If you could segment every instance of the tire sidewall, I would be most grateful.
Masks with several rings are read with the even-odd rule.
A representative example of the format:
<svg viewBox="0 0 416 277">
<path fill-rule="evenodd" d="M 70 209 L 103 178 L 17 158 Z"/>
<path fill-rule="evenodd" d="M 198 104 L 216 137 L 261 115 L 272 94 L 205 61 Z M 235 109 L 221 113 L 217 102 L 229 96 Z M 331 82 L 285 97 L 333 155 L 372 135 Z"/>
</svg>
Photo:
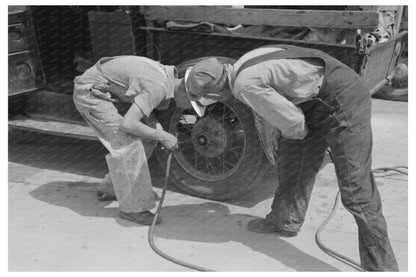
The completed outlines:
<svg viewBox="0 0 416 277">
<path fill-rule="evenodd" d="M 262 148 L 254 121 L 253 114 L 250 108 L 237 100 L 233 98 L 223 104 L 229 106 L 239 118 L 243 127 L 246 143 L 245 152 L 237 170 L 232 175 L 217 181 L 208 181 L 197 178 L 185 171 L 177 161 L 174 154 L 171 164 L 170 177 L 176 186 L 188 193 L 195 196 L 216 200 L 222 200 L 234 198 L 245 194 L 251 190 L 264 173 L 268 163 Z M 178 112 L 178 109 L 173 102 L 169 109 L 160 114 L 159 120 L 165 130 L 172 132 L 169 128 L 176 112 Z M 182 76 L 187 67 L 194 65 L 196 62 L 209 57 L 205 57 L 185 62 L 178 66 L 179 76 Z M 155 152 L 158 159 L 165 169 L 168 152 L 158 147 Z M 220 62 L 232 63 L 234 60 L 224 57 L 216 57 Z"/>
</svg>

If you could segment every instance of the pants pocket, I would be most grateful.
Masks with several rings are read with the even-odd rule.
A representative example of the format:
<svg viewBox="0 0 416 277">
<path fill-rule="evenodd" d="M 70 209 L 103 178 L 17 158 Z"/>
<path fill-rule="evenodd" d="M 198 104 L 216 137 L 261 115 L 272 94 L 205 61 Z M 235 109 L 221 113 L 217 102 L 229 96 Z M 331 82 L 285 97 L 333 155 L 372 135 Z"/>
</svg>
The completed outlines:
<svg viewBox="0 0 416 277">
<path fill-rule="evenodd" d="M 334 98 L 328 101 L 324 101 L 319 98 L 315 98 L 311 100 L 301 104 L 300 107 L 304 113 L 305 117 L 306 125 L 311 132 L 316 132 L 322 135 L 327 135 L 334 132 L 339 130 L 348 127 L 348 122 L 343 111 L 341 106 L 338 101 Z"/>
</svg>

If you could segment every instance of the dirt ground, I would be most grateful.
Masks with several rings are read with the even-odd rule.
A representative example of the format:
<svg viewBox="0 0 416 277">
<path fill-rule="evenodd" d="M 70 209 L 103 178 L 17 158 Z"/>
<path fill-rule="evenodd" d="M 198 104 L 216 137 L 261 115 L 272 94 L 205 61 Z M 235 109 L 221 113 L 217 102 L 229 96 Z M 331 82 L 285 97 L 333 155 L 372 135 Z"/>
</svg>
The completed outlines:
<svg viewBox="0 0 416 277">
<path fill-rule="evenodd" d="M 9 271 L 190 271 L 169 262 L 156 255 L 147 244 L 147 227 L 134 224 L 118 218 L 117 202 L 103 203 L 96 200 L 95 187 L 106 172 L 105 149 L 97 143 L 46 136 L 11 134 L 9 144 Z M 156 228 L 155 239 L 158 246 L 174 257 L 219 271 L 353 271 L 349 267 L 324 254 L 315 244 L 314 236 L 318 227 L 329 213 L 337 191 L 336 179 L 332 164 L 328 164 L 318 175 L 304 226 L 298 236 L 293 238 L 280 238 L 273 234 L 257 234 L 246 230 L 246 223 L 254 217 L 262 217 L 269 212 L 276 185 L 276 169 L 271 165 L 257 188 L 245 197 L 225 202 L 212 201 L 189 196 L 170 186 L 161 215 L 164 222 Z M 374 137 L 373 168 L 408 164 L 408 103 L 373 100 L 373 123 Z M 397 174 L 383 174 L 377 180 L 383 203 L 383 211 L 388 224 L 390 237 L 401 271 L 408 271 L 408 177 Z M 329 224 L 323 234 L 324 243 L 358 262 L 357 229 L 352 216 L 341 206 L 335 217 Z M 155 190 L 160 194 L 164 173 L 153 158 L 150 163 Z"/>
</svg>

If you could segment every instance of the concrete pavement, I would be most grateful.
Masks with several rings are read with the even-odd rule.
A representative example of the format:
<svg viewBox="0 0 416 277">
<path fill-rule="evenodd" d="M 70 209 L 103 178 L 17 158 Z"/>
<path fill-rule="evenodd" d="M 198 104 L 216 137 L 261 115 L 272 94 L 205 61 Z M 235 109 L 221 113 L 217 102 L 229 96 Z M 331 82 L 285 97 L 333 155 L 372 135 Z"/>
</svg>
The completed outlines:
<svg viewBox="0 0 416 277">
<path fill-rule="evenodd" d="M 118 218 L 117 202 L 100 202 L 96 200 L 95 187 L 107 171 L 104 156 L 106 152 L 99 143 L 39 135 L 17 133 L 10 135 L 9 148 L 9 271 L 191 271 L 163 259 L 153 252 L 147 244 L 147 227 L 134 224 Z M 299 235 L 293 238 L 280 238 L 273 234 L 257 234 L 246 230 L 246 223 L 255 216 L 263 217 L 269 211 L 276 185 L 276 169 L 271 166 L 257 189 L 245 197 L 231 201 L 219 202 L 196 198 L 184 194 L 173 187 L 168 191 L 162 212 L 163 223 L 156 228 L 155 243 L 170 255 L 188 262 L 220 271 L 353 271 L 349 267 L 324 254 L 315 244 L 314 237 L 317 228 L 329 213 L 337 190 L 336 180 L 332 165 L 327 165 L 318 176 L 305 223 Z M 407 165 L 407 103 L 373 100 L 374 168 L 382 166 Z M 389 228 L 390 237 L 401 270 L 406 271 L 408 266 L 407 207 L 407 178 L 396 174 L 377 179 L 383 202 L 383 209 Z M 358 246 L 356 226 L 351 215 L 340 206 L 337 214 L 324 233 L 324 242 L 338 251 L 358 261 Z M 150 163 L 155 190 L 160 194 L 163 175 L 157 161 L 153 158 Z"/>
</svg>

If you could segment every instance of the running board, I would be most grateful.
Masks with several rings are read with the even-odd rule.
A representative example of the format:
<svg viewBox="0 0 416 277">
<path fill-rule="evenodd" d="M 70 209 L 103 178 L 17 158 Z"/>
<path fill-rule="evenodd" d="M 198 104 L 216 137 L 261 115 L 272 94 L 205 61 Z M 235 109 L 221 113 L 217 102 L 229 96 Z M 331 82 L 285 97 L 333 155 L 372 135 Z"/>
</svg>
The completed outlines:
<svg viewBox="0 0 416 277">
<path fill-rule="evenodd" d="M 49 120 L 42 119 L 32 118 L 22 115 L 17 116 L 12 118 L 8 121 L 9 130 L 22 130 L 61 136 L 81 139 L 92 140 L 98 140 L 92 128 L 81 124 L 64 122 Z"/>
</svg>

